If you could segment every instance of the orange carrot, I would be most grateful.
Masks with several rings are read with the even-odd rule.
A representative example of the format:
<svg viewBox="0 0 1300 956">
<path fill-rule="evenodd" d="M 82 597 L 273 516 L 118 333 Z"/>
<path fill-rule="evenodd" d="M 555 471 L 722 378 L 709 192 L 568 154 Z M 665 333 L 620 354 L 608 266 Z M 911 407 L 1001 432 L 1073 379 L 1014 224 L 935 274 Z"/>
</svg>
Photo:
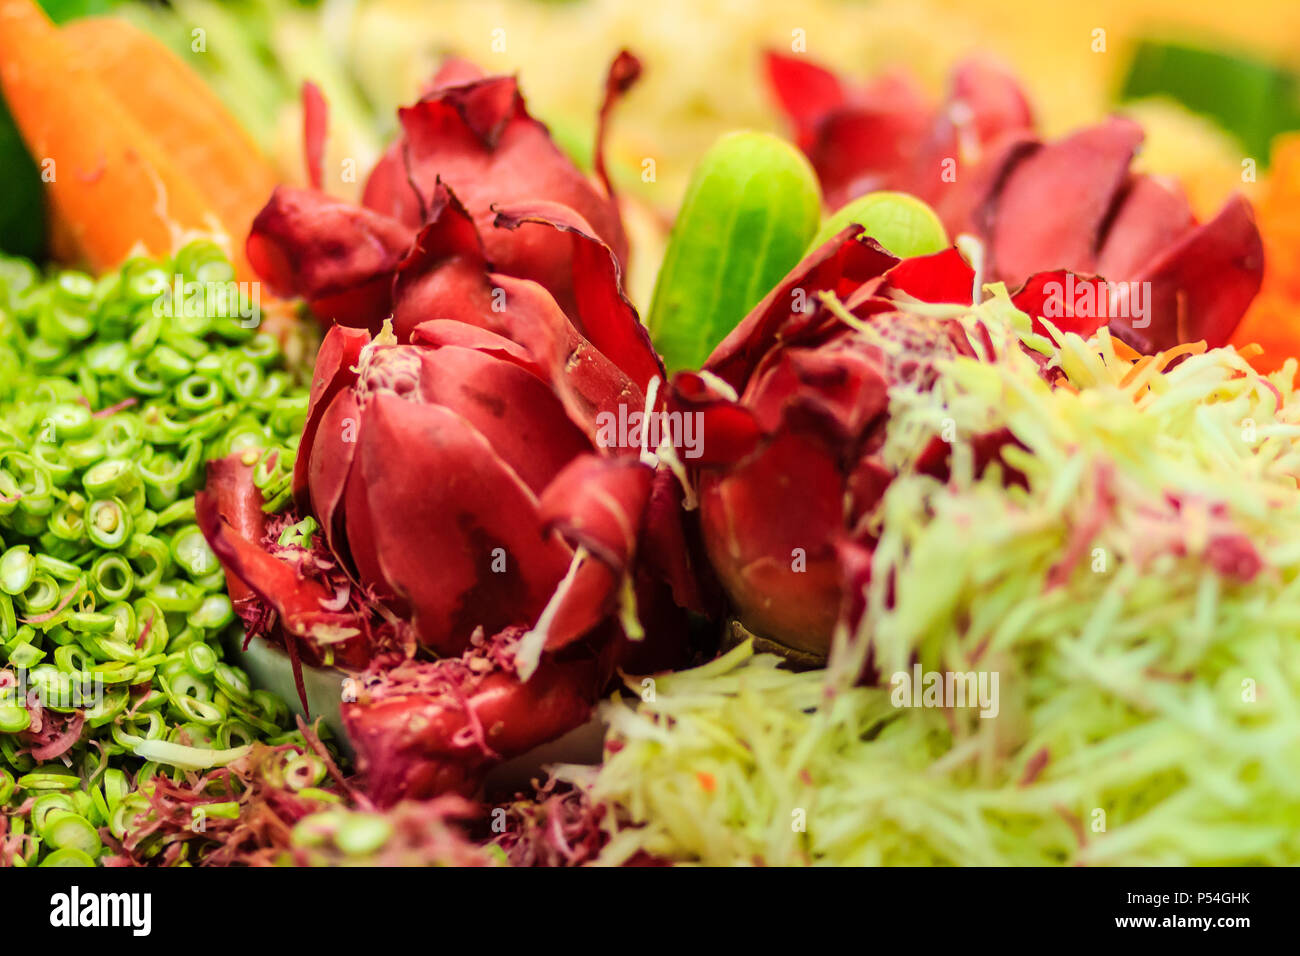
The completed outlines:
<svg viewBox="0 0 1300 956">
<path fill-rule="evenodd" d="M 198 186 L 218 214 L 239 255 L 253 219 L 266 202 L 277 182 L 276 174 L 255 143 L 201 78 L 165 45 L 127 21 L 107 17 L 73 20 L 60 29 L 80 61 L 96 73 L 106 89 L 158 143 L 177 170 Z"/>
<path fill-rule="evenodd" d="M 0 0 L 0 82 L 7 104 L 26 145 L 47 178 L 47 192 L 53 216 L 68 227 L 65 231 L 92 269 L 101 270 L 116 266 L 140 244 L 153 255 L 170 253 L 183 229 L 221 230 L 221 220 L 195 184 L 183 175 L 131 114 L 106 90 L 94 72 L 82 62 L 47 16 L 31 0 Z"/>
</svg>

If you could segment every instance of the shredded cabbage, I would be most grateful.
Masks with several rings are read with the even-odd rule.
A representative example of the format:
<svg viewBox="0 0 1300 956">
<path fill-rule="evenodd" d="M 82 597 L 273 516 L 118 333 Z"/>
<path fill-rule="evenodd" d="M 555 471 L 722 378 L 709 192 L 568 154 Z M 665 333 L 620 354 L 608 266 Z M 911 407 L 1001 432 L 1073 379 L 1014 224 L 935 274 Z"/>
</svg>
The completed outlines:
<svg viewBox="0 0 1300 956">
<path fill-rule="evenodd" d="M 998 346 L 996 359 L 947 361 L 935 389 L 895 388 L 885 455 L 899 475 L 881 501 L 868 611 L 856 634 L 841 629 L 827 669 L 799 675 L 743 645 L 705 667 L 630 685 L 637 697 L 606 703 L 609 754 L 601 767 L 558 770 L 610 808 L 605 863 L 620 863 L 639 851 L 674 861 L 719 864 L 1227 865 L 1300 863 L 1300 402 L 1292 392 L 1295 361 L 1266 381 L 1232 349 L 1140 359 L 1103 331 L 1088 341 L 1068 334 L 1050 362 L 1065 378 L 1053 388 L 1017 342 L 1025 336 L 1023 317 L 1007 323 L 1004 291 L 962 321 L 984 320 Z M 972 708 L 895 707 L 888 681 L 917 663 L 926 671 L 997 672 L 999 713 L 989 720 Z M 1024 447 L 1004 446 L 1002 459 L 1028 483 L 1007 482 L 996 463 L 979 475 L 968 438 L 1006 427 Z M 911 469 L 916 456 L 934 435 L 954 436 L 950 480 L 944 484 Z M 884 686 L 853 686 L 869 658 Z"/>
</svg>

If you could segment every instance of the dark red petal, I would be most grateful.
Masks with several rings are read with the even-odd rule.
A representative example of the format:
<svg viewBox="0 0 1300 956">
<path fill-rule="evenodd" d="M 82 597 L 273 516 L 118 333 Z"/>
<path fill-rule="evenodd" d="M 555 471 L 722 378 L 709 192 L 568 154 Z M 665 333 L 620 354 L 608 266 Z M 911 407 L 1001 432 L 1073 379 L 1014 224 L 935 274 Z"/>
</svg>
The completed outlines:
<svg viewBox="0 0 1300 956">
<path fill-rule="evenodd" d="M 472 214 L 484 237 L 488 258 L 498 272 L 537 280 L 549 288 L 560 289 L 570 281 L 569 251 L 541 230 L 518 235 L 489 229 L 493 216 L 492 205 L 544 199 L 570 206 L 615 253 L 621 263 L 626 261 L 627 245 L 617 207 L 611 197 L 601 194 L 553 143 L 545 127 L 529 115 L 512 77 L 492 77 L 441 90 L 399 113 L 405 133 L 408 174 L 418 193 L 429 201 L 439 178 L 450 186 Z"/>
<path fill-rule="evenodd" d="M 313 189 L 321 190 L 323 181 L 322 169 L 325 144 L 328 128 L 328 106 L 318 86 L 310 81 L 303 81 L 301 92 L 303 119 L 303 134 L 305 167 L 309 184 Z"/>
<path fill-rule="evenodd" d="M 934 208 L 951 236 L 973 231 L 972 214 L 998 181 L 1001 171 L 1009 160 L 1022 156 L 1026 145 L 1034 144 L 1032 112 L 1016 79 L 999 64 L 978 56 L 959 65 L 953 73 L 948 99 L 943 109 L 938 111 L 925 141 L 921 144 L 905 178 L 894 181 L 892 187 L 919 196 Z"/>
<path fill-rule="evenodd" d="M 780 105 L 795 125 L 801 146 L 806 146 L 818 121 L 845 103 L 845 91 L 840 79 L 832 72 L 812 62 L 806 57 L 767 51 L 764 56 L 764 65 L 768 81 Z"/>
<path fill-rule="evenodd" d="M 839 454 L 815 429 L 799 424 L 784 429 L 756 454 L 722 475 L 705 468 L 700 477 L 700 521 L 712 564 L 744 623 L 757 633 L 800 649 L 825 652 L 840 606 L 840 573 L 832 544 L 841 534 L 845 485 L 836 462 Z"/>
<path fill-rule="evenodd" d="M 1135 322 L 1113 318 L 1110 328 L 1144 351 L 1166 349 L 1183 342 L 1205 341 L 1211 349 L 1225 344 L 1261 286 L 1265 253 L 1251 207 L 1243 197 L 1233 196 L 1213 219 L 1191 231 L 1138 274 L 1134 282 L 1150 282 L 1149 328 L 1138 328 Z"/>
<path fill-rule="evenodd" d="M 1001 63 L 982 57 L 975 57 L 960 64 L 954 72 L 948 106 L 945 112 L 958 129 L 968 128 L 980 145 L 987 145 L 1010 131 L 1030 131 L 1035 127 L 1032 110 L 1018 81 Z"/>
<path fill-rule="evenodd" d="M 699 467 L 730 464 L 740 460 L 754 451 L 763 433 L 753 411 L 742 405 L 720 396 L 697 372 L 681 372 L 674 376 L 669 403 L 669 411 L 696 416 L 698 433 L 703 436 L 697 456 L 685 459 L 684 463 L 691 467 Z"/>
<path fill-rule="evenodd" d="M 858 240 L 863 232 L 861 226 L 850 226 L 804 258 L 776 288 L 758 304 L 716 348 L 705 364 L 705 369 L 719 376 L 739 391 L 743 389 L 754 367 L 779 339 L 784 327 L 793 320 L 805 320 L 819 304 L 816 293 L 827 289 L 844 298 L 869 279 L 882 275 L 900 261 L 871 240 Z M 801 303 L 808 310 L 804 313 L 796 312 Z"/>
<path fill-rule="evenodd" d="M 406 342 L 417 325 L 435 319 L 453 319 L 478 325 L 497 304 L 493 297 L 494 288 L 489 278 L 483 247 L 477 228 L 466 209 L 444 184 L 440 182 L 435 185 L 427 212 L 427 222 L 420 230 L 406 255 L 397 268 L 393 285 L 393 326 L 399 341 Z"/>
<path fill-rule="evenodd" d="M 650 501 L 647 508 L 640 548 L 640 566 L 650 575 L 669 584 L 672 601 L 679 607 L 703 614 L 709 613 L 717 602 L 715 583 L 710 592 L 701 577 L 707 578 L 709 571 L 696 534 L 688 538 L 685 527 L 683 508 L 684 492 L 678 479 L 667 468 L 659 468 L 655 472 Z M 643 605 L 642 620 L 646 621 L 647 613 Z M 670 603 L 662 600 L 655 603 L 664 606 Z M 680 637 L 685 638 L 685 630 L 681 628 Z"/>
<path fill-rule="evenodd" d="M 1141 271 L 1155 258 L 1194 228 L 1195 223 L 1191 208 L 1178 185 L 1167 185 L 1150 176 L 1134 176 L 1127 187 L 1113 220 L 1108 230 L 1097 261 L 1097 273 L 1111 281 L 1126 280 Z"/>
<path fill-rule="evenodd" d="M 1116 117 L 1045 146 L 1021 161 L 1009 174 L 988 210 L 990 265 L 993 277 L 1015 285 L 1034 273 L 1059 269 L 1085 274 L 1093 273 L 1104 227 L 1119 192 L 1127 180 L 1129 164 L 1144 135 L 1139 125 L 1127 118 Z"/>
<path fill-rule="evenodd" d="M 595 444 L 598 428 L 597 418 L 603 412 L 617 415 L 622 407 L 629 412 L 644 410 L 645 393 L 627 374 L 576 330 L 545 290 L 533 282 L 494 274 L 493 281 L 505 293 L 506 311 L 490 317 L 499 323 L 498 330 L 526 347 L 537 363 L 547 368 L 550 382 L 565 405 L 571 418 Z"/>
<path fill-rule="evenodd" d="M 343 388 L 336 391 L 333 397 L 318 416 L 310 447 L 300 447 L 299 460 L 306 460 L 305 475 L 312 510 L 319 520 L 329 546 L 336 554 L 347 555 L 347 550 L 339 536 L 343 529 L 343 514 L 341 507 L 361 436 L 363 418 L 354 388 Z"/>
<path fill-rule="evenodd" d="M 382 808 L 401 800 L 425 798 L 449 792 L 473 794 L 487 769 L 500 759 L 515 756 L 570 730 L 587 720 L 602 683 L 596 661 L 585 659 L 563 662 L 544 660 L 528 682 L 503 672 L 487 675 L 464 703 L 449 695 L 408 694 L 372 702 L 365 699 L 342 707 L 348 735 L 357 748 L 359 767 L 366 780 L 366 793 Z M 492 753 L 486 755 L 472 731 L 470 715 L 483 732 L 483 741 Z M 433 669 L 454 666 L 455 662 L 430 662 L 421 666 Z"/>
<path fill-rule="evenodd" d="M 990 464 L 997 463 L 1003 470 L 1004 484 L 1028 488 L 1028 481 L 1024 474 L 1008 465 L 1003 456 L 1004 449 L 1009 446 L 1027 450 L 1025 445 L 1006 427 L 977 435 L 970 440 L 977 477 L 981 476 Z M 917 459 L 915 467 L 918 472 L 928 475 L 940 481 L 947 481 L 950 475 L 951 459 L 951 445 L 937 436 L 932 438 Z"/>
<path fill-rule="evenodd" d="M 262 511 L 263 498 L 253 479 L 253 468 L 243 463 L 240 455 L 234 454 L 225 458 L 208 462 L 204 493 L 212 504 L 212 508 L 231 528 L 233 534 L 253 542 L 261 542 L 265 531 L 266 514 Z M 233 603 L 247 598 L 252 593 L 242 579 L 226 567 L 227 589 Z"/>
<path fill-rule="evenodd" d="M 945 227 L 949 236 L 954 238 L 964 233 L 985 234 L 983 219 L 990 196 L 996 196 L 1007 177 L 1023 160 L 1041 148 L 1041 143 L 1030 131 L 1011 131 L 984 146 L 981 162 L 958 168 L 956 181 L 948 182 L 941 178 L 929 201 Z M 911 188 L 920 189 L 920 183 L 914 180 Z M 940 177 L 944 170 L 939 166 Z"/>
<path fill-rule="evenodd" d="M 790 403 L 796 399 L 806 403 L 816 403 L 827 416 L 835 421 L 846 437 L 861 434 L 868 424 L 884 414 L 888 407 L 888 383 L 878 362 L 860 348 L 835 349 L 789 348 L 780 350 L 751 381 L 744 396 L 745 403 L 765 430 L 771 432 L 779 428 Z"/>
<path fill-rule="evenodd" d="M 339 390 L 353 386 L 356 380 L 355 368 L 359 362 L 361 351 L 371 338 L 367 331 L 335 325 L 326 334 L 317 353 L 310 392 L 308 411 L 299 445 L 299 453 L 295 461 L 293 485 L 295 498 L 303 512 L 310 511 L 310 492 L 308 484 L 308 468 L 321 416 Z"/>
<path fill-rule="evenodd" d="M 571 545 L 583 547 L 621 576 L 631 564 L 653 484 L 654 471 L 634 458 L 606 458 L 593 454 L 586 454 L 573 460 L 546 488 L 540 499 L 539 510 L 545 529 L 558 531 Z"/>
<path fill-rule="evenodd" d="M 338 521 L 344 532 L 341 539 L 346 545 L 345 551 L 360 583 L 375 597 L 401 618 L 409 621 L 411 610 L 409 603 L 388 579 L 380 559 L 376 519 L 372 511 L 370 493 L 359 467 L 353 467 L 348 475 L 338 507 Z"/>
<path fill-rule="evenodd" d="M 819 177 L 828 209 L 835 210 L 859 195 L 895 186 L 917 152 L 924 131 L 925 115 L 910 108 L 901 109 L 892 102 L 876 105 L 856 105 L 835 110 L 819 122 L 806 152 Z"/>
<path fill-rule="evenodd" d="M 553 203 L 539 201 L 500 208 L 494 222 L 495 227 L 515 230 L 528 223 L 543 225 L 570 238 L 572 250 L 572 285 L 577 329 L 596 347 L 644 390 L 653 376 L 665 381 L 665 372 L 647 331 L 622 289 L 620 264 L 612 249 L 590 231 L 590 227 L 570 209 Z"/>
<path fill-rule="evenodd" d="M 893 472 L 888 468 L 874 455 L 866 455 L 860 459 L 849 476 L 847 486 L 851 497 L 847 523 L 851 528 L 857 528 L 858 524 L 873 511 L 893 479 Z"/>
<path fill-rule="evenodd" d="M 481 248 L 468 213 L 442 183 L 436 185 L 430 223 L 423 229 L 400 268 L 395 283 L 394 327 L 402 339 L 430 321 L 453 319 L 501 337 L 517 345 L 560 396 L 572 420 L 594 441 L 596 415 L 603 410 L 617 411 L 620 405 L 641 409 L 645 394 L 623 369 L 583 337 L 546 290 L 534 282 L 484 272 Z M 630 359 L 637 360 L 636 341 L 625 323 L 637 321 L 634 313 L 621 297 L 609 255 L 595 241 L 572 238 L 593 256 L 593 273 L 579 282 L 593 315 L 593 324 L 611 348 Z M 552 225 L 530 227 L 555 239 Z"/>
<path fill-rule="evenodd" d="M 517 343 L 493 331 L 453 319 L 440 319 L 423 322 L 412 331 L 411 340 L 412 344 L 436 349 L 445 346 L 456 346 L 475 349 L 503 360 L 511 361 L 545 381 L 549 379 L 548 371 L 535 363 L 527 350 Z"/>
<path fill-rule="evenodd" d="M 474 349 L 448 346 L 433 350 L 422 350 L 420 395 L 426 403 L 442 405 L 461 416 L 485 438 L 499 457 L 517 473 L 534 494 L 540 495 L 576 456 L 585 454 L 592 447 L 584 434 L 569 420 L 561 403 L 546 383 L 517 364 Z"/>
<path fill-rule="evenodd" d="M 377 326 L 391 310 L 391 283 L 394 272 L 409 248 L 415 232 L 394 220 L 315 191 L 280 186 L 255 219 L 245 247 L 248 258 L 254 269 L 277 296 L 308 298 L 319 318 L 356 326 Z"/>
<path fill-rule="evenodd" d="M 363 206 L 377 213 L 391 218 L 413 229 L 418 229 L 424 223 L 425 215 L 420 197 L 412 186 L 408 177 L 404 152 L 404 140 L 398 139 L 389 145 L 366 179 L 361 200 Z"/>
<path fill-rule="evenodd" d="M 310 638 L 316 625 L 336 622 L 340 616 L 322 610 L 322 602 L 333 600 L 334 595 L 317 580 L 300 576 L 295 568 L 276 559 L 256 542 L 246 537 L 233 527 L 223 513 L 216 497 L 204 491 L 196 493 L 196 520 L 208 543 L 222 564 L 228 576 L 232 575 L 269 604 L 279 614 L 281 623 L 291 635 Z"/>
<path fill-rule="evenodd" d="M 554 593 L 549 610 L 554 615 L 546 628 L 545 648 L 550 652 L 562 648 L 597 629 L 615 609 L 622 580 L 621 576 L 598 558 L 588 556 L 579 566 L 573 580 Z"/>
<path fill-rule="evenodd" d="M 543 536 L 536 498 L 479 433 L 463 419 L 445 408 L 414 403 L 380 391 L 366 408 L 359 450 L 360 473 L 373 521 L 374 547 L 386 581 L 411 605 L 417 630 L 424 643 L 445 654 L 461 650 L 477 626 L 492 634 L 510 625 L 532 625 L 569 566 L 570 551 L 562 542 Z"/>
<path fill-rule="evenodd" d="M 876 189 L 893 187 L 904 177 L 921 144 L 933 110 L 910 76 L 900 72 L 884 74 L 865 87 L 850 87 L 829 71 L 802 57 L 768 52 L 765 61 L 766 73 L 779 103 L 794 124 L 796 143 L 804 150 L 818 174 L 829 209 L 835 209 L 854 196 Z"/>
<path fill-rule="evenodd" d="M 651 492 L 654 471 L 634 458 L 609 459 L 592 454 L 575 459 L 547 488 L 538 507 L 546 530 L 557 532 L 572 545 L 584 547 L 593 557 L 580 566 L 573 581 L 556 594 L 552 620 L 547 627 L 546 647 L 554 651 L 593 630 L 612 611 L 625 576 L 629 573 Z"/>
</svg>

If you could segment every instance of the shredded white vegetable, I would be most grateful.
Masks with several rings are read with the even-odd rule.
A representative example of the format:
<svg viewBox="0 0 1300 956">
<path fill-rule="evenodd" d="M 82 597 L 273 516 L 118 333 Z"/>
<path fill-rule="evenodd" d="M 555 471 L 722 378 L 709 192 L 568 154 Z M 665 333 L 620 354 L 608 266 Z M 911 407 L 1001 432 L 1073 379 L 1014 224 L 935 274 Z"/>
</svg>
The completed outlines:
<svg viewBox="0 0 1300 956">
<path fill-rule="evenodd" d="M 841 632 L 826 670 L 796 675 L 743 646 L 702 668 L 657 679 L 654 693 L 607 703 L 610 753 L 600 769 L 562 768 L 561 773 L 613 809 L 603 861 L 617 864 L 639 851 L 677 861 L 716 864 L 1300 864 L 1300 402 L 1291 390 L 1295 361 L 1266 381 L 1231 348 L 1187 355 L 1167 369 L 1162 359 L 1135 361 L 1103 331 L 1088 341 L 1066 334 L 1052 361 L 1067 377 L 1054 389 L 1018 344 L 1027 326 L 1000 288 L 964 322 L 984 319 L 999 353 L 993 361 L 952 360 L 934 390 L 894 389 L 885 458 L 899 472 L 874 517 L 879 534 L 866 615 L 857 633 Z M 977 707 L 896 706 L 889 681 L 919 665 L 920 672 L 997 674 L 997 716 L 985 718 Z M 979 475 L 969 438 L 1005 427 L 1024 447 L 1004 446 L 1003 458 L 1028 484 L 1009 483 L 996 463 Z M 949 482 L 941 483 L 911 469 L 917 453 L 946 428 L 956 431 Z M 883 686 L 853 686 L 870 654 Z"/>
</svg>

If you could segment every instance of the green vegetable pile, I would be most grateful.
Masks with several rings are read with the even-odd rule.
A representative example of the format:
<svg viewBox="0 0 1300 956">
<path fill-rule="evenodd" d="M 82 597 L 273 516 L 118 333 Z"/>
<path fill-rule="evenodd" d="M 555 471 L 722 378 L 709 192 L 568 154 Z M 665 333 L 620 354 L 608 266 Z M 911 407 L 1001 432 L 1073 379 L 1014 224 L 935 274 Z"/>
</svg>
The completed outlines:
<svg viewBox="0 0 1300 956">
<path fill-rule="evenodd" d="M 1150 358 L 1128 353 L 1103 330 L 1088 342 L 1069 334 L 1048 365 L 1061 377 L 1054 388 L 1019 342 L 1042 346 L 1002 293 L 977 310 L 998 345 L 995 359 L 946 361 L 935 388 L 894 387 L 885 458 L 899 472 L 874 515 L 879 532 L 865 614 L 857 634 L 841 631 L 827 670 L 795 674 L 745 645 L 698 669 L 658 678 L 651 694 L 635 683 L 636 701 L 607 704 L 609 755 L 601 769 L 567 768 L 561 774 L 610 809 L 604 862 L 619 863 L 637 854 L 711 864 L 1221 865 L 1300 864 L 1300 399 L 1292 390 L 1295 361 L 1266 380 L 1232 349 Z M 996 716 L 949 698 L 919 706 L 895 676 L 921 672 L 998 675 Z M 951 477 L 943 483 L 913 468 L 919 451 L 938 435 L 951 442 Z M 978 468 L 972 438 L 1006 428 L 1016 441 L 1002 448 L 1004 464 Z M 857 686 L 868 660 L 880 677 L 876 686 Z"/>
<path fill-rule="evenodd" d="M 169 299 L 174 290 L 233 287 L 233 268 L 214 244 L 196 240 L 167 261 L 133 260 L 99 279 L 71 270 L 43 276 L 26 260 L 0 258 L 0 660 L 0 858 L 18 865 L 89 865 L 107 852 L 105 832 L 119 842 L 148 817 L 150 781 L 223 766 L 247 754 L 253 742 L 303 744 L 285 702 L 250 685 L 245 673 L 223 661 L 223 638 L 239 628 L 219 565 L 194 521 L 194 493 L 204 482 L 206 461 L 242 451 L 254 463 L 270 510 L 286 500 L 294 452 L 308 397 L 275 336 L 259 329 L 235 296 Z M 139 857 L 164 849 L 160 844 L 135 848 Z"/>
</svg>

